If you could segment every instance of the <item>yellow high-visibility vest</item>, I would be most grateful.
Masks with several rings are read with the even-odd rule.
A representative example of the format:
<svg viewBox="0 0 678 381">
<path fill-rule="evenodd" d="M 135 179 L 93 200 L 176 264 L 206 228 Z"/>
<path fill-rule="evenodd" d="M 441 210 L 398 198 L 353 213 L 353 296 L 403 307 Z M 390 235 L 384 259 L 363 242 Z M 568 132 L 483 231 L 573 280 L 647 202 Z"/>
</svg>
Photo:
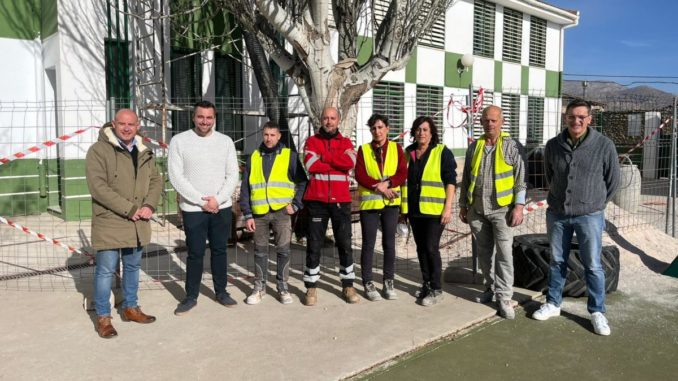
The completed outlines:
<svg viewBox="0 0 678 381">
<path fill-rule="evenodd" d="M 276 157 L 269 176 L 268 182 L 266 182 L 263 171 L 262 157 L 258 150 L 253 152 L 251 158 L 251 165 L 249 178 L 250 194 L 250 202 L 253 214 L 260 215 L 266 214 L 270 210 L 277 211 L 287 206 L 292 202 L 295 192 L 295 186 L 288 176 L 288 170 L 291 153 L 290 148 L 283 148 Z"/>
<path fill-rule="evenodd" d="M 420 187 L 419 207 L 420 213 L 428 215 L 441 215 L 445 205 L 446 197 L 445 185 L 442 181 L 441 174 L 441 170 L 442 154 L 445 147 L 443 144 L 439 144 L 432 149 L 430 153 L 422 175 Z M 401 209 L 402 214 L 408 214 L 407 191 L 407 186 L 403 186 L 403 199 Z M 409 155 L 407 158 L 409 166 Z"/>
<path fill-rule="evenodd" d="M 503 137 L 509 137 L 509 133 L 502 132 L 496 142 L 494 173 L 494 181 L 498 206 L 506 206 L 512 204 L 514 197 L 514 182 L 513 167 L 505 162 L 503 151 Z M 478 139 L 471 164 L 471 179 L 467 194 L 468 205 L 471 205 L 473 200 L 473 191 L 475 187 L 486 140 L 484 135 Z"/>
<path fill-rule="evenodd" d="M 396 142 L 389 141 L 382 174 L 380 170 L 378 163 L 375 158 L 375 153 L 370 143 L 364 144 L 362 150 L 366 171 L 369 176 L 376 180 L 382 180 L 392 176 L 396 173 L 398 165 L 398 154 Z M 399 196 L 391 200 L 384 198 L 384 196 L 371 189 L 359 185 L 360 203 L 360 210 L 377 210 L 382 209 L 386 206 L 396 206 L 401 205 L 401 197 Z M 395 186 L 392 190 L 400 195 L 401 187 L 396 187 Z"/>
</svg>

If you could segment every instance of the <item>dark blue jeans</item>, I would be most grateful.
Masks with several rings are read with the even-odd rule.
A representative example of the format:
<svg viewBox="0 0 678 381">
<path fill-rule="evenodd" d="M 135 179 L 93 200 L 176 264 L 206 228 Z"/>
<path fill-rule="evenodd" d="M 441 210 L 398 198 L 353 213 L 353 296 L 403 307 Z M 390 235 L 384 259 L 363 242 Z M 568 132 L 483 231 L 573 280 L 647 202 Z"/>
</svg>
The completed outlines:
<svg viewBox="0 0 678 381">
<path fill-rule="evenodd" d="M 226 292 L 227 276 L 227 244 L 231 230 L 231 208 L 227 207 L 215 214 L 204 212 L 182 212 L 183 222 L 188 250 L 188 255 L 186 263 L 186 276 L 185 289 L 187 298 L 197 300 L 203 273 L 203 260 L 206 248 L 206 241 L 209 240 L 211 255 L 211 269 L 215 294 L 219 295 Z"/>
<path fill-rule="evenodd" d="M 605 275 L 601 264 L 602 236 L 605 226 L 604 212 L 600 211 L 580 216 L 567 216 L 547 210 L 546 214 L 547 230 L 551 252 L 549 279 L 549 287 L 547 295 L 547 302 L 559 307 L 562 302 L 562 293 L 567 276 L 567 266 L 573 234 L 576 234 L 581 258 L 584 266 L 588 295 L 587 309 L 591 313 L 598 312 L 605 313 Z"/>
</svg>

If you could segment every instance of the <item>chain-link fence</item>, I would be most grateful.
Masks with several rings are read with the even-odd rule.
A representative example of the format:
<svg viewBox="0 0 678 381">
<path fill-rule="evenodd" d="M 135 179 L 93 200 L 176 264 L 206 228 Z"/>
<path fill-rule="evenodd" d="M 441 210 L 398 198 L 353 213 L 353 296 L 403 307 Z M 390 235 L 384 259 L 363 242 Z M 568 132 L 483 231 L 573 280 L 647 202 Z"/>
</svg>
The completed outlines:
<svg viewBox="0 0 678 381">
<path fill-rule="evenodd" d="M 112 117 L 115 101 L 103 102 L 60 102 L 56 103 L 0 102 L 0 231 L 0 288 L 30 290 L 82 289 L 90 287 L 93 270 L 90 237 L 91 200 L 85 178 L 85 154 L 98 135 L 98 128 Z M 672 147 L 674 105 L 649 107 L 644 103 L 616 99 L 607 103 L 601 101 L 594 104 L 594 127 L 613 140 L 622 159 L 622 189 L 607 210 L 608 230 L 649 226 L 670 230 L 674 214 L 669 205 L 675 153 Z M 151 224 L 153 231 L 152 243 L 146 248 L 142 268 L 142 288 L 168 287 L 184 277 L 186 255 L 185 240 L 176 206 L 176 196 L 166 176 L 166 145 L 172 135 L 191 127 L 192 100 L 178 101 L 163 115 L 163 107 L 141 109 L 143 131 L 156 154 L 165 183 L 163 199 Z M 564 107 L 559 99 L 484 94 L 482 105 L 498 104 L 505 110 L 505 131 L 525 143 L 528 172 L 528 212 L 524 224 L 514 230 L 518 234 L 545 232 L 544 206 L 547 190 L 542 161 L 543 144 L 561 130 Z M 430 104 L 414 98 L 395 102 L 382 102 L 364 96 L 359 106 L 357 121 L 352 137 L 356 145 L 369 142 L 370 134 L 365 122 L 374 111 L 390 116 L 394 130 L 391 136 L 405 146 L 410 143 L 408 131 L 414 117 L 424 114 L 436 116 L 443 142 L 456 154 L 460 182 L 465 148 L 470 138 L 483 132 L 478 122 L 479 106 L 474 117 L 474 127 L 470 133 L 465 127 L 466 114 L 461 108 L 470 102 L 461 92 Z M 261 143 L 259 127 L 266 119 L 262 102 L 246 99 L 217 99 L 217 130 L 234 138 L 242 160 Z M 440 244 L 443 261 L 450 266 L 469 268 L 473 266 L 470 229 L 456 217 L 457 207 L 453 221 L 447 225 Z M 229 274 L 235 278 L 248 278 L 253 271 L 253 246 L 242 228 L 236 194 L 234 198 L 234 237 L 242 238 L 229 247 Z M 298 148 L 313 131 L 299 100 L 285 99 L 289 117 L 289 137 Z M 397 274 L 417 274 L 419 269 L 413 237 L 406 233 L 397 238 Z M 294 236 L 292 244 L 292 276 L 301 278 L 305 261 L 305 240 Z M 340 267 L 329 229 L 323 256 L 323 271 L 334 271 Z M 361 241 L 357 212 L 354 206 L 353 242 L 355 262 L 359 264 Z M 381 247 L 377 243 L 375 269 L 382 269 Z"/>
</svg>

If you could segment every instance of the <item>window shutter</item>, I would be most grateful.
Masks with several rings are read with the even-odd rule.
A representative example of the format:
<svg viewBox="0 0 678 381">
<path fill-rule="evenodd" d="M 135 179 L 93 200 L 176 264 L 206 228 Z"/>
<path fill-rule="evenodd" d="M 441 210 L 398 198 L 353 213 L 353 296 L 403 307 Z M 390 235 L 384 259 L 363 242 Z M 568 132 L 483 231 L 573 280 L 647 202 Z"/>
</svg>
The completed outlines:
<svg viewBox="0 0 678 381">
<path fill-rule="evenodd" d="M 493 58 L 494 56 L 494 42 L 495 20 L 495 4 L 487 1 L 476 0 L 474 4 L 474 16 L 473 39 L 473 53 L 475 55 Z"/>
<path fill-rule="evenodd" d="M 502 59 L 508 62 L 521 63 L 522 38 L 522 33 L 523 13 L 508 8 L 504 8 L 503 40 L 503 48 Z"/>
<path fill-rule="evenodd" d="M 546 20 L 535 17 L 531 17 L 530 34 L 529 64 L 532 66 L 545 67 L 546 41 Z"/>
</svg>

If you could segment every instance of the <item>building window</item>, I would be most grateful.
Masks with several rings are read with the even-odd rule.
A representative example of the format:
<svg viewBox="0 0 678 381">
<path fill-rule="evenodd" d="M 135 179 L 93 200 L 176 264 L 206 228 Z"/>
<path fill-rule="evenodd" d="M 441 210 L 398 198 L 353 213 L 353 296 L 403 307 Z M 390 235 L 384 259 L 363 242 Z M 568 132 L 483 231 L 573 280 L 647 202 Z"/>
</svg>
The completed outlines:
<svg viewBox="0 0 678 381">
<path fill-rule="evenodd" d="M 395 138 L 403 131 L 404 117 L 404 84 L 392 82 L 378 82 L 373 89 L 373 112 L 381 114 L 388 118 L 390 127 L 389 132 L 389 139 Z"/>
<path fill-rule="evenodd" d="M 539 145 L 543 143 L 544 115 L 544 98 L 538 97 L 528 97 L 527 134 L 527 144 L 535 144 Z"/>
<path fill-rule="evenodd" d="M 521 63 L 522 39 L 522 32 L 523 14 L 519 12 L 505 7 L 504 12 L 503 37 L 503 48 L 502 59 L 508 62 Z"/>
<path fill-rule="evenodd" d="M 502 94 L 501 104 L 502 104 L 503 115 L 505 120 L 503 130 L 509 134 L 512 138 L 517 139 L 519 138 L 520 103 L 520 95 L 514 94 Z"/>
<path fill-rule="evenodd" d="M 435 21 L 431 27 L 430 31 L 425 35 L 420 37 L 418 41 L 420 45 L 441 49 L 445 49 L 445 12 L 444 12 L 437 16 Z M 430 10 L 425 11 L 420 14 L 419 18 L 422 22 L 425 17 L 431 17 Z M 428 0 L 426 4 L 431 4 Z"/>
<path fill-rule="evenodd" d="M 417 111 L 417 116 L 428 116 L 432 118 L 438 129 L 441 133 L 443 129 L 442 122 L 443 124 L 443 87 L 417 85 L 416 105 Z"/>
<path fill-rule="evenodd" d="M 475 55 L 493 58 L 494 56 L 494 42 L 495 20 L 495 4 L 487 1 L 476 0 L 474 4 L 474 15 L 473 38 L 473 54 Z"/>
<path fill-rule="evenodd" d="M 493 92 L 487 91 L 485 89 L 481 106 L 473 118 L 474 121 L 473 126 L 473 138 L 477 139 L 484 134 L 484 130 L 480 121 L 482 115 L 482 111 L 487 107 L 493 105 L 494 101 L 494 97 Z M 473 93 L 474 99 L 478 99 L 479 92 L 478 90 L 474 90 Z"/>
<path fill-rule="evenodd" d="M 530 66 L 545 67 L 546 43 L 546 20 L 535 17 L 531 17 L 530 30 L 529 62 Z"/>
<path fill-rule="evenodd" d="M 225 54 L 215 54 L 214 61 L 215 83 L 215 104 L 218 114 L 216 119 L 217 123 L 216 129 L 232 138 L 235 143 L 236 149 L 242 151 L 244 148 L 244 139 L 243 116 L 240 114 L 243 109 L 242 78 L 242 72 L 241 65 L 237 59 Z"/>
<path fill-rule="evenodd" d="M 131 101 L 130 76 L 129 42 L 121 40 L 113 40 L 105 39 L 105 62 L 106 84 L 106 95 L 107 99 L 114 98 L 116 103 L 113 108 L 117 109 L 122 106 L 128 107 Z"/>
<path fill-rule="evenodd" d="M 200 55 L 191 50 L 176 48 L 172 48 L 171 55 L 171 100 L 174 105 L 184 107 L 186 111 L 172 113 L 172 129 L 174 134 L 193 128 L 192 117 L 193 105 L 197 102 L 202 99 L 202 60 Z"/>
</svg>

